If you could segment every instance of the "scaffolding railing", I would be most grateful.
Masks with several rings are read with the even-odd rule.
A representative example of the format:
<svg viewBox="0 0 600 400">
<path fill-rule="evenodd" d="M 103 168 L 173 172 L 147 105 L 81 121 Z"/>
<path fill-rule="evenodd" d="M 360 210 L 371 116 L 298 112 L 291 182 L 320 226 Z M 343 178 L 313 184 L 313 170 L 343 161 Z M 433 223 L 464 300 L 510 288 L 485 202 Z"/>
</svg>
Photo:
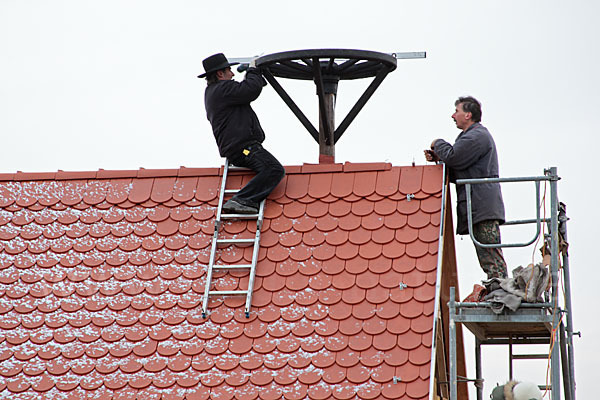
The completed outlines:
<svg viewBox="0 0 600 400">
<path fill-rule="evenodd" d="M 481 344 L 509 344 L 511 348 L 511 376 L 512 374 L 512 343 L 550 343 L 551 400 L 561 400 L 560 384 L 561 370 L 559 366 L 562 358 L 562 372 L 565 396 L 565 400 L 575 400 L 573 329 L 568 253 L 560 249 L 559 230 L 561 238 L 566 242 L 566 210 L 564 204 L 559 203 L 557 185 L 559 179 L 556 166 L 545 170 L 543 176 L 504 178 L 458 179 L 456 185 L 466 185 L 468 223 L 469 233 L 475 245 L 486 248 L 525 247 L 531 245 L 540 237 L 542 230 L 542 222 L 548 224 L 549 232 L 544 239 L 549 239 L 551 260 L 550 259 L 551 289 L 549 298 L 543 303 L 522 303 L 517 312 L 497 315 L 490 310 L 491 303 L 483 302 L 477 303 L 456 301 L 455 288 L 450 288 L 449 314 L 450 400 L 457 400 L 457 359 L 456 323 L 464 323 L 476 336 L 476 377 L 475 381 L 481 381 Z M 534 182 L 536 189 L 536 219 L 508 221 L 503 225 L 536 224 L 536 234 L 530 241 L 519 243 L 485 244 L 478 242 L 473 234 L 471 185 L 509 182 Z M 540 182 L 548 182 L 550 186 L 550 218 L 540 218 Z M 560 293 L 558 285 L 559 271 L 563 268 L 564 302 L 562 309 L 559 301 Z M 483 389 L 480 384 L 477 388 L 477 400 L 483 400 Z M 566 328 L 562 322 L 562 315 L 566 316 Z M 559 256 L 562 252 L 563 259 L 561 267 L 559 260 Z"/>
</svg>

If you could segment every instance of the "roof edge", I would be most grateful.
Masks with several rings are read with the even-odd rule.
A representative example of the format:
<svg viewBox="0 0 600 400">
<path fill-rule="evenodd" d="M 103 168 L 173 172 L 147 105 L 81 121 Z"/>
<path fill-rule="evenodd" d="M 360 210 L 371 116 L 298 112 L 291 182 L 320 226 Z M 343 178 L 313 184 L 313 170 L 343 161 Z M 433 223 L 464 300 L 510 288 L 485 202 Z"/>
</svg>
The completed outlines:
<svg viewBox="0 0 600 400">
<path fill-rule="evenodd" d="M 96 171 L 67 171 L 59 170 L 55 172 L 26 172 L 18 171 L 14 173 L 0 173 L 0 181 L 20 181 L 75 180 L 109 179 L 140 178 L 183 177 L 218 176 L 222 175 L 223 166 L 215 167 L 208 167 L 190 168 L 183 166 L 173 169 L 150 169 L 140 168 L 136 170 L 110 170 L 100 169 Z M 303 174 L 345 172 L 384 171 L 392 169 L 392 164 L 385 162 L 360 163 L 344 162 L 346 163 L 328 164 L 309 164 L 284 166 L 287 174 Z"/>
</svg>

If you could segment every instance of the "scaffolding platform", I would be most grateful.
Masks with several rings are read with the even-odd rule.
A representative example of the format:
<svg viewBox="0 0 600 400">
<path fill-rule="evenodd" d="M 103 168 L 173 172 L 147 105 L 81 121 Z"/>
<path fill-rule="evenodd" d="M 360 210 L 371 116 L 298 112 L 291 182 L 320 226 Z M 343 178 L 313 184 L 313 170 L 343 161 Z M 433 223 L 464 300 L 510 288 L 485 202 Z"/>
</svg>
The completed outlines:
<svg viewBox="0 0 600 400">
<path fill-rule="evenodd" d="M 507 338 L 518 336 L 529 337 L 550 338 L 552 328 L 553 316 L 549 311 L 551 308 L 551 304 L 522 304 L 521 308 L 509 314 L 495 314 L 490 308 L 490 303 L 458 303 L 454 302 L 454 308 L 458 305 L 459 309 L 453 316 L 455 322 L 460 322 L 474 334 L 480 341 L 484 342 L 493 339 L 498 339 Z M 526 307 L 532 305 L 537 307 Z"/>
</svg>

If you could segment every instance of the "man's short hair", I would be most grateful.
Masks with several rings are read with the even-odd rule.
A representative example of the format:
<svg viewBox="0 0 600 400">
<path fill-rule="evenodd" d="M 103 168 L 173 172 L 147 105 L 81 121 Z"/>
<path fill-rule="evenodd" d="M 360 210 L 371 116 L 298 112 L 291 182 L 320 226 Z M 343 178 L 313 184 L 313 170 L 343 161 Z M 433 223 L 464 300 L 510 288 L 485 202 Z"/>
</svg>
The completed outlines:
<svg viewBox="0 0 600 400">
<path fill-rule="evenodd" d="M 480 122 L 482 114 L 481 105 L 478 100 L 471 96 L 467 96 L 465 97 L 459 97 L 457 101 L 456 99 L 455 106 L 461 103 L 463 111 L 472 113 L 472 120 L 475 122 Z"/>
</svg>

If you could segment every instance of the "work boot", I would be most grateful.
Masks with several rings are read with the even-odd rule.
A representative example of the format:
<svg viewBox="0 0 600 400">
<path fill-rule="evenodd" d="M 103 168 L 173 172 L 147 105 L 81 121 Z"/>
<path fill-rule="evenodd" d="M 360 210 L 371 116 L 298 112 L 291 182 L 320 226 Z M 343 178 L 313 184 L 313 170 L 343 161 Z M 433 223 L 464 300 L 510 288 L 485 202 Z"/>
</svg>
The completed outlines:
<svg viewBox="0 0 600 400">
<path fill-rule="evenodd" d="M 230 199 L 223 205 L 222 212 L 226 214 L 258 214 L 258 209 L 254 207 L 248 206 L 241 204 L 234 199 Z"/>
</svg>

